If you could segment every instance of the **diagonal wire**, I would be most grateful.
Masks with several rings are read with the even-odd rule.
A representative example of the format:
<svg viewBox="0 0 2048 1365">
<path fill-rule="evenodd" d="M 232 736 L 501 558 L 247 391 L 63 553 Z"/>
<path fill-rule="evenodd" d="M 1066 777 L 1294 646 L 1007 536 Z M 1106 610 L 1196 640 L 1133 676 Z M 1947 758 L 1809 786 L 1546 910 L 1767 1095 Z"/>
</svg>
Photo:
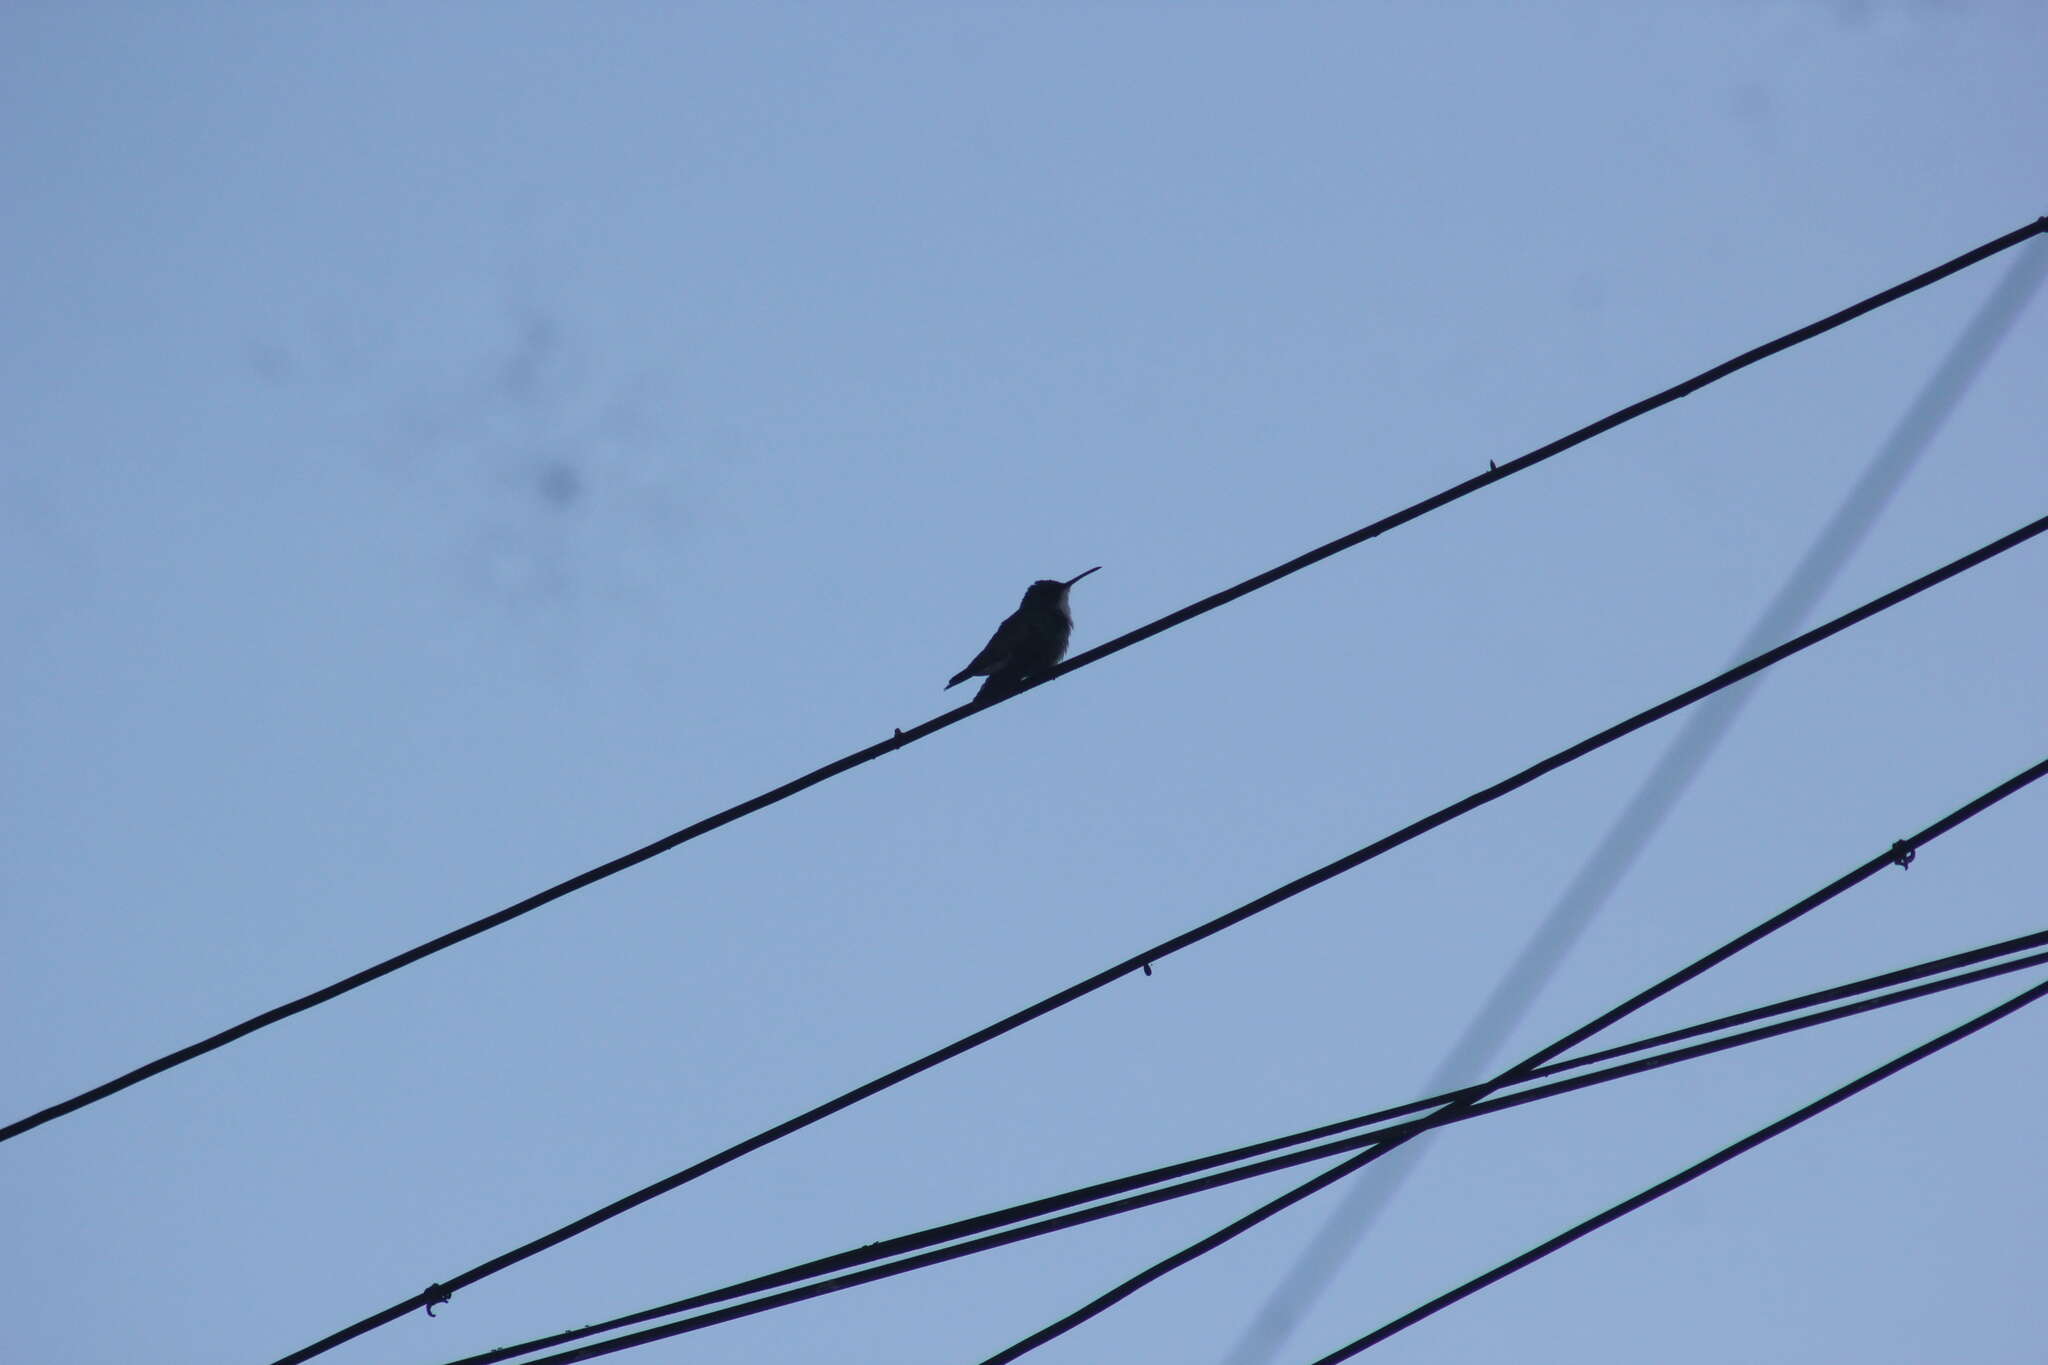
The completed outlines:
<svg viewBox="0 0 2048 1365">
<path fill-rule="evenodd" d="M 532 1362 L 528 1365 L 563 1365 L 606 1355 L 1301 1165 L 1416 1130 L 1448 1125 L 2047 964 L 2048 930 L 1733 1014 L 1536 1069 L 1530 1080 L 1621 1062 L 1584 1075 L 1443 1111 L 1415 1123 L 1368 1127 L 1466 1097 L 1457 1092 L 1432 1096 L 1349 1120 L 1105 1182 L 870 1244 L 618 1317 L 463 1358 L 448 1365 L 492 1365 L 691 1310 L 733 1305 Z M 1669 1045 L 1717 1033 L 1723 1036 L 1678 1049 Z M 1786 1018 L 1824 1003 L 1831 1007 Z"/>
<path fill-rule="evenodd" d="M 1268 1174 L 1420 1131 L 1427 1131 L 1645 1072 L 2028 968 L 2048 965 L 2048 953 L 2039 952 L 1967 973 L 1596 1071 L 1590 1074 L 1440 1112 L 1414 1122 L 1377 1128 L 1231 1169 L 1155 1187 L 1138 1194 L 1034 1222 L 1022 1223 L 951 1245 L 875 1265 L 908 1249 L 937 1246 L 947 1239 L 948 1229 L 935 1229 L 871 1247 L 827 1259 L 860 1269 L 621 1337 L 530 1361 L 528 1365 L 563 1365 L 596 1358 L 822 1296 Z M 832 1269 L 819 1261 L 603 1323 L 464 1358 L 449 1365 L 490 1365 L 689 1308 L 728 1301 Z M 1040 1202 L 1079 1205 L 1081 1191 Z M 1020 1215 L 1010 1209 L 972 1222 Z M 1118 1186 L 1147 1177 L 1126 1177 Z"/>
<path fill-rule="evenodd" d="M 1775 664 L 2048 531 L 2047 515 L 1709 679 L 1280 887 L 1118 963 L 960 1039 L 735 1144 L 556 1229 L 386 1307 L 280 1359 L 275 1365 L 297 1365 L 417 1309 L 444 1303 L 454 1291 L 493 1275 L 761 1148 L 1084 997 L 1340 875 Z"/>
<path fill-rule="evenodd" d="M 2048 995 L 2048 980 L 2044 980 L 2006 1001 L 1869 1072 L 1805 1106 L 1583 1222 L 1315 1361 L 1313 1365 L 1335 1365 L 1419 1322 L 1462 1299 L 1676 1189 L 1933 1054 Z"/>
<path fill-rule="evenodd" d="M 1756 688 L 1750 683 L 1703 704 L 1692 713 L 1429 1078 L 1430 1090 L 1454 1089 L 1481 1076 L 1557 968 L 1711 757 Z M 1746 658 L 1797 629 L 1857 548 L 2033 295 L 2048 267 L 2048 242 L 2036 241 L 2014 259 L 1731 657 Z M 1375 1222 L 1427 1154 L 1431 1139 L 1417 1142 L 1349 1188 L 1276 1286 L 1225 1359 L 1225 1365 L 1265 1365 L 1353 1253 L 1365 1228 Z"/>
<path fill-rule="evenodd" d="M 443 1303 L 453 1291 L 492 1275 L 767 1145 L 1090 994 L 1165 957 L 1185 949 L 1358 866 L 1727 687 L 2048 531 L 2048 517 L 2042 517 L 1933 571 L 1534 764 L 1517 773 L 1259 897 L 1093 975 L 977 1031 L 748 1138 L 565 1225 L 410 1296 L 281 1359 L 276 1365 L 296 1365 L 416 1309 Z"/>
<path fill-rule="evenodd" d="M 284 1003 L 0 1128 L 1 1143 L 445 950 L 827 780 L 925 738 L 1007 698 L 971 702 L 841 758 L 621 856 L 314 991 Z M 1020 689 L 1019 693 L 1112 655 L 1464 497 L 1778 353 L 1824 333 L 2048 231 L 2048 217 L 2043 217 L 1822 319 L 1759 346 L 1547 444 L 1317 548 L 1082 653 Z"/>
<path fill-rule="evenodd" d="M 1909 866 L 1916 851 L 1933 839 L 2048 773 L 2048 760 L 2043 760 L 1867 861 L 1835 881 L 1664 978 L 1478 1086 L 1465 1089 L 1446 1109 L 1467 1109 L 1498 1090 L 1527 1080 L 1534 1072 L 1629 1015 L 1780 930 L 1888 866 Z M 1100 1314 L 1153 1281 L 1219 1247 L 1262 1222 L 1400 1148 L 1428 1128 L 1418 1124 L 1323 1171 L 1204 1238 L 1150 1266 L 1052 1324 L 989 1357 L 981 1365 L 1006 1365 Z"/>
</svg>

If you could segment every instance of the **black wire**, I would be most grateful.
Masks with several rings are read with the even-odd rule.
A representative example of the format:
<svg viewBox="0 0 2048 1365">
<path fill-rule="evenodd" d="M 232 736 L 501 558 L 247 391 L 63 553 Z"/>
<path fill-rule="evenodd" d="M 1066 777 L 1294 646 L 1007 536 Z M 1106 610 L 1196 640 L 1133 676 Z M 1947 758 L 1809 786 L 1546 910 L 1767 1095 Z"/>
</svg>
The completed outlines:
<svg viewBox="0 0 2048 1365">
<path fill-rule="evenodd" d="M 1119 963 L 958 1040 L 733 1145 L 584 1216 L 387 1307 L 285 1357 L 275 1365 L 296 1365 L 418 1308 L 434 1306 L 451 1294 L 759 1149 L 1079 999 L 1377 857 L 1650 724 L 2048 531 L 2048 517 L 2042 517 L 2011 533 L 1541 761 L 1281 887 Z"/>
<path fill-rule="evenodd" d="M 1286 1169 L 1379 1142 L 1412 1135 L 1667 1066 L 2033 966 L 2048 965 L 2048 952 L 1988 967 L 1972 973 L 1663 1054 L 1458 1109 L 1448 1109 L 1416 1122 L 1369 1130 L 1336 1141 L 1095 1206 L 825 1280 L 649 1330 L 530 1361 L 528 1365 L 569 1365 L 796 1303 Z M 488 1365 L 679 1310 L 682 1306 L 669 1306 L 462 1359 L 450 1365 Z M 724 1301 L 768 1286 L 753 1282 L 683 1300 L 688 1307 Z M 882 1258 L 863 1251 L 843 1254 L 856 1266 Z M 803 1266 L 760 1279 L 787 1284 Z M 944 1239 L 916 1234 L 920 1246 Z"/>
<path fill-rule="evenodd" d="M 811 1284 L 603 1343 L 586 1350 L 546 1357 L 529 1365 L 561 1365 L 623 1350 L 1286 1169 L 1421 1128 L 1441 1127 L 1961 987 L 2047 963 L 2048 931 L 2044 931 L 1730 1015 L 1538 1069 L 1531 1079 L 1569 1072 L 1841 999 L 1849 1003 L 1508 1095 L 1433 1115 L 1417 1124 L 1368 1127 L 1465 1097 L 1467 1092 L 1454 1091 L 1241 1148 L 1104 1182 L 867 1245 L 583 1327 L 461 1358 L 447 1365 L 494 1365 L 614 1330 L 812 1280 Z M 1926 979 L 1989 960 L 1988 964 L 1932 982 Z M 1287 1155 L 1249 1165 L 1237 1164 L 1278 1151 Z"/>
<path fill-rule="evenodd" d="M 1313 1365 L 1335 1365 L 1431 1316 L 1454 1303 L 1676 1189 L 1770 1139 L 1793 1128 L 1863 1090 L 2007 1016 L 2048 994 L 2048 980 L 2044 980 L 1997 1006 L 1915 1048 L 1620 1203 L 1410 1311 L 1378 1329 L 1317 1360 Z"/>
<path fill-rule="evenodd" d="M 1537 1069 L 1532 1078 L 1583 1067 L 1803 1009 L 1874 992 L 2001 957 L 2009 960 L 1928 986 L 1913 986 L 1893 994 L 1873 997 L 1885 1004 L 1912 999 L 1935 990 L 1971 983 L 2048 960 L 2048 954 L 2036 955 L 2030 950 L 2048 946 L 2048 931 L 2041 931 L 1984 947 L 1748 1010 L 1612 1048 L 1587 1053 Z M 1843 1018 L 1871 1007 L 1860 1002 L 1810 1017 Z"/>
<path fill-rule="evenodd" d="M 838 775 L 922 739 L 1000 701 L 1114 654 L 1486 487 L 1786 349 L 1820 335 L 2048 230 L 2046 216 L 1829 316 L 1755 348 L 1580 429 L 1324 545 L 1082 653 L 1003 697 L 970 703 L 841 758 L 628 853 L 328 985 L 259 1014 L 0 1128 L 1 1143 L 442 951 Z"/>
<path fill-rule="evenodd" d="M 2048 773 L 2048 760 L 2043 760 L 1875 857 L 1816 892 L 1668 976 L 1478 1086 L 1446 1107 L 1465 1108 L 1499 1089 L 1526 1080 L 1539 1069 L 1625 1017 L 1781 929 L 1888 866 L 1908 864 L 1919 847 Z M 984 1361 L 982 1365 L 1004 1365 L 1089 1320 L 1158 1278 L 1222 1245 L 1291 1206 L 1381 1158 L 1428 1129 L 1417 1124 L 1409 1132 L 1393 1137 L 1338 1163 L 1193 1244 L 1146 1268 L 1088 1303 Z"/>
<path fill-rule="evenodd" d="M 1754 689 L 1738 687 L 1692 712 L 1431 1074 L 1430 1088 L 1451 1088 L 1481 1077 L 1563 958 L 1612 893 L 1709 759 Z M 1738 660 L 1798 629 L 2022 312 L 2048 265 L 2048 241 L 2037 240 L 2019 253 L 1910 403 L 1883 444 L 1733 653 Z M 1395 1197 L 1403 1181 L 1425 1155 L 1428 1142 L 1418 1142 L 1346 1191 L 1256 1312 L 1226 1359 L 1228 1365 L 1265 1365 L 1315 1298 L 1327 1289 L 1364 1230 Z"/>
</svg>

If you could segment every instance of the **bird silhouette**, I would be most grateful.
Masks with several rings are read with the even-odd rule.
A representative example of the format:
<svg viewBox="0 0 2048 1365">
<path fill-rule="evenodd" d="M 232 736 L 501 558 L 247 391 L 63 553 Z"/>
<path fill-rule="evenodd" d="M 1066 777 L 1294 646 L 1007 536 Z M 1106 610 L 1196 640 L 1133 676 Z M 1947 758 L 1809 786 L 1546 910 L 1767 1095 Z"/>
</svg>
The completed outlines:
<svg viewBox="0 0 2048 1365">
<path fill-rule="evenodd" d="M 946 684 L 947 689 L 977 675 L 986 679 L 976 695 L 975 701 L 992 700 L 1014 693 L 1058 664 L 1065 654 L 1073 627 L 1067 599 L 1071 587 L 1102 566 L 1097 566 L 1067 581 L 1039 580 L 1029 586 L 1018 609 L 1005 619 L 975 658 Z"/>
</svg>

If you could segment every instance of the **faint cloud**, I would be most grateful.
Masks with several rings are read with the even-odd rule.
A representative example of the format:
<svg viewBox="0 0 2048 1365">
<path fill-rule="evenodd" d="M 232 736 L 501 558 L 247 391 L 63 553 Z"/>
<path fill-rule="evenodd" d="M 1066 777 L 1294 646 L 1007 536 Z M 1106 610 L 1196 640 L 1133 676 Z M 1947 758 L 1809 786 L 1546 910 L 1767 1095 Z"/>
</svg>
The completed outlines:
<svg viewBox="0 0 2048 1365">
<path fill-rule="evenodd" d="M 288 348 L 274 341 L 252 341 L 247 348 L 247 358 L 251 371 L 260 379 L 271 385 L 284 385 L 297 376 L 297 361 Z"/>
<path fill-rule="evenodd" d="M 515 403 L 539 407 L 560 399 L 562 387 L 573 383 L 574 356 L 566 348 L 560 323 L 553 317 L 529 306 L 516 323 L 516 336 L 496 374 L 496 385 L 507 398 Z"/>
<path fill-rule="evenodd" d="M 544 462 L 535 475 L 535 486 L 542 500 L 564 510 L 577 502 L 583 491 L 582 476 L 570 461 L 557 459 Z"/>
<path fill-rule="evenodd" d="M 280 387 L 296 383 L 355 380 L 367 377 L 387 354 L 393 341 L 390 325 L 373 319 L 354 308 L 331 304 L 320 309 L 307 325 L 249 339 L 244 348 L 244 359 L 251 373 L 266 384 Z"/>
<path fill-rule="evenodd" d="M 363 463 L 411 512 L 393 524 L 412 528 L 433 578 L 421 587 L 445 594 L 461 618 L 494 634 L 504 631 L 551 666 L 578 658 L 601 639 L 659 637 L 673 611 L 688 544 L 688 494 L 706 463 L 678 431 L 672 384 L 657 372 L 606 354 L 594 330 L 554 297 L 565 291 L 519 280 L 533 272 L 508 271 L 493 285 L 489 276 L 447 276 L 431 296 L 356 291 L 297 328 L 286 326 L 246 343 L 242 359 L 255 381 L 321 400 L 303 411 L 361 451 Z"/>
<path fill-rule="evenodd" d="M 616 600 L 651 587 L 656 564 L 666 569 L 682 521 L 672 443 L 658 442 L 660 386 L 646 373 L 611 379 L 577 328 L 556 310 L 525 302 L 496 324 L 500 339 L 461 370 L 447 387 L 422 392 L 405 400 L 410 414 L 428 413 L 427 421 L 406 423 L 421 443 L 415 448 L 454 513 L 451 524 L 476 583 L 505 602 Z"/>
</svg>

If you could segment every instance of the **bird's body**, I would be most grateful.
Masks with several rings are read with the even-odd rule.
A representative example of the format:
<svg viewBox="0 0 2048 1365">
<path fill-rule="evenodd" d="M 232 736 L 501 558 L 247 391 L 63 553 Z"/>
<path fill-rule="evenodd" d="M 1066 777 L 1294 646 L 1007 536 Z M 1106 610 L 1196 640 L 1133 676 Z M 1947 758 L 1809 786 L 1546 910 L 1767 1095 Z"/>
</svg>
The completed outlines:
<svg viewBox="0 0 2048 1365">
<path fill-rule="evenodd" d="M 1018 609 L 1005 619 L 975 658 L 945 685 L 949 688 L 977 675 L 988 679 L 977 694 L 977 701 L 1011 694 L 1058 664 L 1066 652 L 1073 625 L 1067 601 L 1069 588 L 1087 573 L 1068 581 L 1040 580 L 1029 586 Z"/>
</svg>

